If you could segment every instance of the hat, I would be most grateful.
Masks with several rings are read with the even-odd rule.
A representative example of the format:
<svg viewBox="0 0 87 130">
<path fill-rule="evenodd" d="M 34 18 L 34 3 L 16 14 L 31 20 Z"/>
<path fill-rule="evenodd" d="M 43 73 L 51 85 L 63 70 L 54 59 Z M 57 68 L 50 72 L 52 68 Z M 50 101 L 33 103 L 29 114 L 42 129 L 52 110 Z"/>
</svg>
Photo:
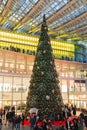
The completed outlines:
<svg viewBox="0 0 87 130">
<path fill-rule="evenodd" d="M 34 112 L 32 112 L 32 114 L 37 114 Z"/>
</svg>

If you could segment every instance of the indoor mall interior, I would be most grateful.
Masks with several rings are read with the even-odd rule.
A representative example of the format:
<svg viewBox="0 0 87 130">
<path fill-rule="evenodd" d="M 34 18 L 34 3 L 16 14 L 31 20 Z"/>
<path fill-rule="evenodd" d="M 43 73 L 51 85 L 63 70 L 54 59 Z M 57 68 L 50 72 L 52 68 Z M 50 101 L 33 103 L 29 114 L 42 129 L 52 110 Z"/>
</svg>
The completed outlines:
<svg viewBox="0 0 87 130">
<path fill-rule="evenodd" d="M 57 1 L 53 0 L 31 0 L 33 1 L 25 0 L 2 0 L 0 3 L 0 108 L 8 107 L 11 106 L 15 106 L 17 110 L 19 106 L 26 104 L 26 100 L 29 88 L 30 80 L 32 72 L 35 57 L 37 49 L 40 32 L 41 23 L 42 23 L 43 14 L 46 14 L 46 18 L 48 27 L 48 33 L 50 37 L 51 45 L 53 50 L 53 54 L 55 58 L 56 69 L 58 73 L 59 85 L 61 90 L 64 103 L 75 104 L 79 108 L 87 108 L 87 0 L 61 0 Z"/>
</svg>

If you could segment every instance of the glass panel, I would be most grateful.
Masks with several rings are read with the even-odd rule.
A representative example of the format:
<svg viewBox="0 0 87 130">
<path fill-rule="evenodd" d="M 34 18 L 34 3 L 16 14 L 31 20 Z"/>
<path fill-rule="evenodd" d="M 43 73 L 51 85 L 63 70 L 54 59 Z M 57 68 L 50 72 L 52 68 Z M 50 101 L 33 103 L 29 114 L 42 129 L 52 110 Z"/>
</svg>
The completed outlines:
<svg viewBox="0 0 87 130">
<path fill-rule="evenodd" d="M 12 88 L 12 77 L 4 77 L 3 80 L 3 91 L 2 95 L 3 99 L 3 105 L 11 105 L 12 103 L 12 95 L 13 97 Z"/>
<path fill-rule="evenodd" d="M 7 0 L 2 0 L 4 1 L 0 1 L 0 14 L 2 12 L 7 2 Z"/>
<path fill-rule="evenodd" d="M 49 3 L 48 1 L 44 2 L 41 6 L 42 11 L 40 12 L 38 11 L 38 12 L 34 12 L 32 21 L 29 20 L 29 21 L 28 21 L 25 23 L 24 28 L 25 28 L 25 25 L 27 25 L 28 27 L 27 29 L 24 30 L 24 29 L 23 30 L 24 32 L 27 32 L 25 30 L 27 30 L 27 31 L 30 30 L 31 28 L 29 28 L 29 26 L 34 25 L 34 26 L 37 26 L 38 24 L 42 22 L 42 18 L 45 13 L 47 18 L 60 9 L 60 8 L 63 7 L 65 3 L 66 4 L 67 3 L 67 0 L 61 2 L 58 2 L 58 1 L 52 1 Z M 31 25 L 29 25 L 28 23 L 30 22 Z M 22 28 L 20 29 L 20 32 Z M 35 17 L 34 16 L 35 16 Z M 28 25 L 27 24 L 28 24 Z M 19 29 L 18 30 L 19 30 Z"/>
<path fill-rule="evenodd" d="M 61 89 L 62 92 L 67 92 L 67 80 L 62 80 L 62 84 Z"/>
<path fill-rule="evenodd" d="M 17 100 L 21 101 L 21 97 L 22 87 L 22 79 L 19 77 L 14 77 L 13 84 L 13 92 L 14 92 L 13 96 L 13 100 Z"/>
<path fill-rule="evenodd" d="M 3 104 L 3 76 L 0 76 L 0 108 L 2 108 Z"/>
<path fill-rule="evenodd" d="M 70 80 L 70 84 L 69 91 L 75 92 L 73 91 L 75 91 L 74 80 Z"/>
<path fill-rule="evenodd" d="M 73 8 L 68 8 L 68 14 L 67 13 L 65 14 L 66 15 L 56 20 L 55 18 L 55 21 L 52 24 L 50 24 L 50 27 L 53 28 L 60 26 L 61 24 L 67 23 L 68 21 L 70 21 L 76 17 L 87 11 L 87 6 L 86 5 L 81 5 L 81 7 L 79 7 L 78 9 L 75 9 L 73 10 Z M 69 12 L 71 12 L 69 13 Z M 81 24 L 79 23 L 79 24 Z M 86 21 L 86 20 L 85 20 Z M 82 23 L 82 22 L 81 22 Z M 83 25 L 83 24 L 82 24 Z M 71 27 L 70 28 L 71 28 Z"/>
</svg>

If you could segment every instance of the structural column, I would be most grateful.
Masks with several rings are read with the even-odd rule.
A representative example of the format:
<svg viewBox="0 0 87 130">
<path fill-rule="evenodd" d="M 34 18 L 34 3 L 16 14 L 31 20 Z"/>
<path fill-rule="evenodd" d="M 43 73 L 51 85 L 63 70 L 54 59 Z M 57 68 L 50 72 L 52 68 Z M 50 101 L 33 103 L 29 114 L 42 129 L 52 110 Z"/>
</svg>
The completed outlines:
<svg viewBox="0 0 87 130">
<path fill-rule="evenodd" d="M 69 105 L 69 98 L 71 97 L 69 97 L 70 85 L 70 81 L 71 80 L 67 79 L 67 93 L 68 103 Z"/>
<path fill-rule="evenodd" d="M 21 107 L 22 105 L 22 97 L 23 85 L 23 76 L 21 79 Z M 22 106 L 21 108 L 21 113 L 22 111 Z"/>
<path fill-rule="evenodd" d="M 12 77 L 12 93 L 11 102 L 11 106 L 13 106 L 13 89 L 14 81 L 14 77 Z"/>
</svg>

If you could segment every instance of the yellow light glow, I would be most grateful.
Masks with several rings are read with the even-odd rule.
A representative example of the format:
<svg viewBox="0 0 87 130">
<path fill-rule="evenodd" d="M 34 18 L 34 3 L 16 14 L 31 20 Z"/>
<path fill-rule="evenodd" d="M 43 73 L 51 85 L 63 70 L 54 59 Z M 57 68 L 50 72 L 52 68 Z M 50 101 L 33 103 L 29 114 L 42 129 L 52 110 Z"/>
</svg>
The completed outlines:
<svg viewBox="0 0 87 130">
<path fill-rule="evenodd" d="M 30 50 L 36 51 L 37 49 L 39 37 L 35 36 L 28 35 L 16 33 L 17 32 L 9 32 L 11 31 L 7 32 L 9 31 L 0 30 L 0 46 L 4 47 L 8 47 L 13 46 L 21 49 L 25 49 L 25 51 Z M 53 54 L 54 52 L 55 56 L 60 57 L 65 56 L 72 57 L 73 59 L 74 55 L 74 44 L 68 42 L 60 41 L 52 39 L 51 38 L 51 43 L 53 50 Z"/>
</svg>

